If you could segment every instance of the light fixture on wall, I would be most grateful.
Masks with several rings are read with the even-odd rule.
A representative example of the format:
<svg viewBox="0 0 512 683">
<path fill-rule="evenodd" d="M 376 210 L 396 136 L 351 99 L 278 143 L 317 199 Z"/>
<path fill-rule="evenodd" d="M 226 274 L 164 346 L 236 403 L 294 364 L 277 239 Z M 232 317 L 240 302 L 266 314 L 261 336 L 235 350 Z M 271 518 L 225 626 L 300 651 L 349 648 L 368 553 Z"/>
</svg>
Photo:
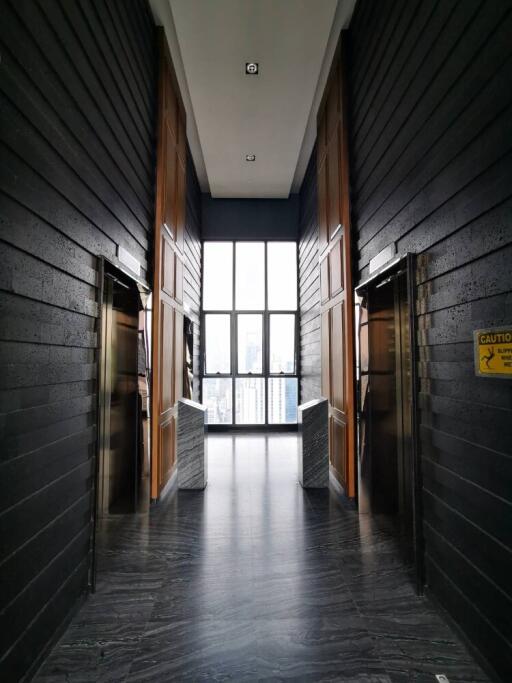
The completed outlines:
<svg viewBox="0 0 512 683">
<path fill-rule="evenodd" d="M 249 62 L 245 64 L 245 71 L 246 75 L 258 75 L 259 71 L 259 64 L 255 62 Z"/>
<path fill-rule="evenodd" d="M 247 154 L 245 158 L 247 162 L 254 162 L 256 159 L 256 155 L 254 154 Z"/>
</svg>

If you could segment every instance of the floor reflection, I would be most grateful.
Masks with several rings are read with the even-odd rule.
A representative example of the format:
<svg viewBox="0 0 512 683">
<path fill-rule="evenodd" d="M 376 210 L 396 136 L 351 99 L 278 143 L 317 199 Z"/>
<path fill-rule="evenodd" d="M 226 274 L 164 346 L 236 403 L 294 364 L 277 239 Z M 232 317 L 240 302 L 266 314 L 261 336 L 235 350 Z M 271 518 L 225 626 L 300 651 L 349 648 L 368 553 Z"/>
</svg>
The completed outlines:
<svg viewBox="0 0 512 683">
<path fill-rule="evenodd" d="M 209 436 L 209 484 L 204 492 L 179 492 L 146 515 L 107 519 L 98 530 L 98 592 L 88 599 L 40 672 L 38 681 L 120 681 L 277 680 L 378 682 L 433 681 L 433 673 L 445 672 L 451 682 L 487 680 L 430 603 L 415 596 L 407 568 L 403 566 L 393 529 L 382 519 L 359 515 L 332 490 L 304 491 L 297 482 L 297 437 L 293 434 L 235 434 Z"/>
</svg>

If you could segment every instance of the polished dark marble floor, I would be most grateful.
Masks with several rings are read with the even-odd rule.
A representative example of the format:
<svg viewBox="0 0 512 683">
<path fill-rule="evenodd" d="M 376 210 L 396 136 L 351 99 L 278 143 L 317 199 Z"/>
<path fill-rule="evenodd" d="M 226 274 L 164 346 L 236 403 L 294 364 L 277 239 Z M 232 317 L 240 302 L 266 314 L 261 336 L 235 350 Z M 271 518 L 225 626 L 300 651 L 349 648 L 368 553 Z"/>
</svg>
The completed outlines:
<svg viewBox="0 0 512 683">
<path fill-rule="evenodd" d="M 252 435 L 211 435 L 209 439 L 209 483 L 205 492 L 179 492 L 145 516 L 112 518 L 103 524 L 99 534 L 98 590 L 85 603 L 35 679 L 41 683 L 119 681 L 346 681 L 362 683 L 435 682 L 434 673 L 445 673 L 451 682 L 478 682 L 488 680 L 428 600 L 416 597 L 407 572 L 401 562 L 394 531 L 384 519 L 370 519 L 345 506 L 334 491 L 303 491 L 296 481 L 296 436 L 292 434 Z"/>
</svg>

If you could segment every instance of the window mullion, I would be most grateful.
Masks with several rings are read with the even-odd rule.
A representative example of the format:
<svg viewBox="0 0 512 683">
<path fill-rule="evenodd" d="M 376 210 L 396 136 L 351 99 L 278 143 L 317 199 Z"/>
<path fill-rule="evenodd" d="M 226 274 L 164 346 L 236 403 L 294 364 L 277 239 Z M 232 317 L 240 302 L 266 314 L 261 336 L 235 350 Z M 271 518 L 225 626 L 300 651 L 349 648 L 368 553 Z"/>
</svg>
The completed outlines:
<svg viewBox="0 0 512 683">
<path fill-rule="evenodd" d="M 268 242 L 265 242 L 264 255 L 264 301 L 263 324 L 263 335 L 262 360 L 264 380 L 264 393 L 265 397 L 264 401 L 265 423 L 267 426 L 269 423 L 268 400 L 269 402 L 268 381 L 268 315 L 268 275 L 267 271 L 268 251 Z"/>
<path fill-rule="evenodd" d="M 232 284 L 233 292 L 231 318 L 232 341 L 231 358 L 232 397 L 231 395 L 232 405 L 232 424 L 236 425 L 236 385 L 237 359 L 238 351 L 236 321 L 236 301 L 237 297 L 236 286 L 236 242 L 233 240 L 232 276 Z"/>
</svg>

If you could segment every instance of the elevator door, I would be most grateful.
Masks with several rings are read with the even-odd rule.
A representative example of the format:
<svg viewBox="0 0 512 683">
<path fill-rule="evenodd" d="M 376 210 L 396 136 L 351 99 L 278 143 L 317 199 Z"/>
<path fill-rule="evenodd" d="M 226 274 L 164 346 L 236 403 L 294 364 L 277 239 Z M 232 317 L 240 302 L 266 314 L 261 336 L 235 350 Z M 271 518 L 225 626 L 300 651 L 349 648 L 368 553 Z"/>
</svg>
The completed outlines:
<svg viewBox="0 0 512 683">
<path fill-rule="evenodd" d="M 368 285 L 360 292 L 359 339 L 359 511 L 385 515 L 392 521 L 403 549 L 404 563 L 413 565 L 417 560 L 417 537 L 418 511 L 416 507 L 416 460 L 414 410 L 415 401 L 412 332 L 410 328 L 411 310 L 409 288 L 411 273 L 403 262 L 393 272 Z"/>
<path fill-rule="evenodd" d="M 107 274 L 105 278 L 102 318 L 102 384 L 100 414 L 101 445 L 98 478 L 98 515 L 134 512 L 136 508 L 137 480 L 140 467 L 138 461 L 139 447 L 138 336 L 138 298 L 136 289 Z"/>
</svg>

